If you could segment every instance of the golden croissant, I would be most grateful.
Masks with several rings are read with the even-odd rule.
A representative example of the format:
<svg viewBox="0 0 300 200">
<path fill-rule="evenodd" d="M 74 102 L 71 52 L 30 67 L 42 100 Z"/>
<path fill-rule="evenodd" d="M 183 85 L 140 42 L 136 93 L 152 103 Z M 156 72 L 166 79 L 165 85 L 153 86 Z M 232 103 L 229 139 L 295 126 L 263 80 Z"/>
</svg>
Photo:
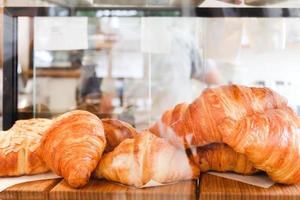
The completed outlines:
<svg viewBox="0 0 300 200">
<path fill-rule="evenodd" d="M 215 143 L 222 142 L 222 136 L 218 129 L 218 125 L 222 123 L 227 118 L 235 120 L 239 120 L 246 116 L 257 112 L 262 113 L 270 109 L 286 107 L 287 103 L 285 99 L 275 92 L 267 88 L 258 88 L 235 85 L 228 85 L 206 90 L 194 101 L 190 104 L 179 104 L 173 109 L 166 111 L 163 115 L 160 121 L 150 128 L 150 131 L 160 136 L 173 140 L 174 144 L 178 143 L 183 144 L 187 147 L 196 147 L 201 146 L 215 142 Z"/>
<path fill-rule="evenodd" d="M 6 131 L 2 131 L 0 134 L 0 176 L 11 176 L 30 175 L 42 173 L 49 171 L 49 169 L 44 162 L 37 154 L 37 150 L 40 145 L 40 141 L 45 130 L 49 128 L 53 120 L 45 119 L 36 118 L 38 119 L 22 120 L 16 121 L 12 128 Z"/>
<path fill-rule="evenodd" d="M 105 152 L 110 152 L 124 140 L 128 138 L 133 138 L 137 133 L 137 131 L 129 124 L 125 122 L 116 119 L 112 119 L 106 118 L 108 119 L 102 119 L 102 121 L 106 138 L 107 144 L 105 150 Z"/>
<path fill-rule="evenodd" d="M 192 162 L 189 159 L 184 151 L 173 146 L 163 139 L 156 136 L 148 132 L 144 132 L 137 135 L 132 139 L 126 139 L 111 152 L 104 155 L 101 160 L 95 172 L 96 176 L 128 185 L 140 187 L 152 180 L 161 183 L 169 183 L 183 180 L 187 180 L 197 178 L 200 172 L 198 167 Z"/>
<path fill-rule="evenodd" d="M 244 154 L 239 153 L 235 152 L 232 148 L 225 144 L 221 143 L 214 143 L 207 145 L 193 149 L 192 149 L 188 156 L 191 157 L 195 163 L 199 165 L 201 172 L 215 171 L 222 172 L 233 172 L 241 174 L 248 175 L 258 172 L 258 171 L 248 159 Z"/>
<path fill-rule="evenodd" d="M 299 119 L 293 111 L 288 107 L 285 99 L 272 90 L 265 88 L 254 88 L 242 86 L 232 85 L 205 90 L 200 97 L 190 104 L 180 104 L 174 108 L 164 113 L 160 121 L 150 128 L 151 131 L 160 136 L 166 138 L 173 143 L 177 145 L 182 144 L 187 148 L 199 147 L 202 148 L 209 144 L 216 143 L 225 143 L 236 152 L 243 155 L 252 163 L 255 168 L 266 172 L 274 181 L 287 184 L 300 183 L 300 156 L 298 139 L 299 135 Z M 216 162 L 222 162 L 218 160 Z"/>
<path fill-rule="evenodd" d="M 57 175 L 63 176 L 69 185 L 76 188 L 81 187 L 87 184 L 91 175 L 91 174 L 96 167 L 104 150 L 106 143 L 102 122 L 98 117 L 93 114 L 86 111 L 81 111 L 77 110 L 66 113 L 56 118 L 50 128 L 47 130 L 42 139 L 39 153 L 42 155 L 45 162 Z"/>
</svg>

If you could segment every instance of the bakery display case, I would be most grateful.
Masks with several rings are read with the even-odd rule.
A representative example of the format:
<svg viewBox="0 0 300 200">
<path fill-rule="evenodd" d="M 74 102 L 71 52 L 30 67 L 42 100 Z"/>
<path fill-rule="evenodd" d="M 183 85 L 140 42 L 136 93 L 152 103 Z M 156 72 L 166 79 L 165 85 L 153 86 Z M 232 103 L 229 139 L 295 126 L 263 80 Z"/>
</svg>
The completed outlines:
<svg viewBox="0 0 300 200">
<path fill-rule="evenodd" d="M 2 105 L 3 130 L 18 130 L 16 121 L 21 119 L 42 118 L 56 119 L 54 128 L 48 129 L 47 134 L 54 138 L 61 137 L 61 152 L 67 152 L 65 156 L 71 155 L 77 146 L 68 147 L 69 138 L 65 135 L 72 123 L 77 127 L 76 137 L 81 134 L 86 138 L 97 135 L 102 129 L 93 122 L 101 119 L 105 131 L 117 130 L 127 134 L 124 138 L 138 138 L 125 144 L 113 137 L 106 139 L 111 148 L 107 150 L 103 141 L 86 142 L 90 145 L 89 157 L 106 152 L 105 159 L 92 174 L 102 177 L 112 181 L 93 179 L 83 184 L 81 178 L 73 179 L 56 169 L 58 157 L 54 156 L 55 142 L 44 139 L 39 152 L 50 159 L 44 160 L 46 165 L 66 180 L 58 179 L 28 183 L 11 187 L 0 193 L 0 199 L 13 199 L 19 196 L 53 199 L 154 199 L 290 199 L 300 198 L 300 191 L 298 177 L 300 154 L 298 148 L 300 105 L 299 82 L 300 44 L 300 3 L 296 0 L 193 0 L 186 1 L 172 0 L 157 1 L 153 0 L 134 1 L 118 0 L 111 1 L 99 0 L 25 0 L 11 1 L 4 1 L 3 30 L 3 92 Z M 152 159 L 140 165 L 148 169 L 146 179 L 153 176 L 162 182 L 151 179 L 147 184 L 131 177 L 141 169 L 136 166 L 128 168 L 124 174 L 129 176 L 125 179 L 105 171 L 106 167 L 118 171 L 112 157 L 125 156 L 117 162 L 131 166 L 131 153 L 140 159 Z M 231 174 L 229 180 L 204 171 L 230 171 L 249 175 L 250 184 Z M 121 184 L 139 187 L 158 185 L 168 184 L 160 187 L 133 188 Z M 252 174 L 265 177 L 255 183 Z M 87 123 L 83 131 L 78 124 L 83 123 L 83 115 Z M 156 163 L 168 161 L 170 166 Z M 165 174 L 157 172 L 157 168 L 162 168 Z M 85 110 L 93 115 L 73 110 Z M 129 151 L 124 150 L 126 145 L 133 148 Z M 141 157 L 141 145 L 146 149 Z M 183 170 L 187 165 L 192 167 L 188 171 Z M 276 184 L 268 188 L 260 188 L 270 184 Z M 145 131 L 149 131 L 162 138 L 157 137 Z M 84 154 L 79 153 L 75 160 Z M 184 149 L 184 155 L 178 149 Z M 78 190 L 71 187 L 83 187 Z M 68 160 L 67 165 L 73 162 Z"/>
</svg>

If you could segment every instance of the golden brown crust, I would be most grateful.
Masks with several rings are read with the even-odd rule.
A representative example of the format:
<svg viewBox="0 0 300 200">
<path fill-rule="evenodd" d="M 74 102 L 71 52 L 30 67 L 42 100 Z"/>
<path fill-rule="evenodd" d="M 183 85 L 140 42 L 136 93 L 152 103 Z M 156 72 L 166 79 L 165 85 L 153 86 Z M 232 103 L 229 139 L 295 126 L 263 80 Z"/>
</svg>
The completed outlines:
<svg viewBox="0 0 300 200">
<path fill-rule="evenodd" d="M 49 169 L 41 158 L 37 154 L 37 150 L 40 144 L 41 139 L 43 134 L 48 127 L 50 127 L 52 120 L 47 119 L 35 118 L 37 119 L 21 120 L 17 121 L 12 128 L 7 131 L 3 131 L 0 134 L 0 176 L 12 176 L 29 175 L 47 172 Z"/>
<path fill-rule="evenodd" d="M 128 138 L 133 138 L 137 133 L 135 129 L 129 124 L 125 122 L 119 120 L 113 119 L 102 119 L 105 135 L 107 142 L 107 144 L 105 148 L 105 152 L 110 152 L 124 140 Z"/>
<path fill-rule="evenodd" d="M 259 171 L 253 165 L 247 158 L 245 155 L 236 152 L 231 148 L 229 146 L 222 143 L 214 143 L 195 149 L 195 151 L 191 151 L 190 157 L 199 165 L 201 172 L 213 171 L 222 172 L 233 172 L 241 174 L 247 174 L 247 175 L 255 173 Z"/>
<path fill-rule="evenodd" d="M 219 128 L 222 133 L 224 142 L 233 147 L 235 151 L 243 154 L 253 163 L 255 167 L 264 171 L 276 182 L 287 184 L 294 184 L 300 182 L 300 157 L 299 140 L 300 120 L 292 110 L 286 107 L 286 108 L 275 109 L 269 110 L 264 113 L 256 113 L 250 116 L 246 117 L 239 121 L 228 119 L 226 123 L 221 124 Z"/>
<path fill-rule="evenodd" d="M 163 139 L 157 137 L 151 133 L 147 132 L 139 134 L 132 139 L 127 139 L 125 140 L 111 152 L 104 155 L 99 164 L 95 172 L 97 177 L 103 177 L 110 180 L 129 185 L 140 187 L 148 182 L 152 180 L 162 183 L 167 183 L 196 178 L 199 174 L 199 170 L 194 163 L 190 161 L 186 154 L 182 149 L 178 149 L 171 145 Z"/>
<path fill-rule="evenodd" d="M 84 186 L 89 180 L 91 174 L 97 165 L 105 148 L 106 141 L 101 120 L 96 116 L 86 111 L 75 110 L 64 114 L 58 117 L 42 138 L 40 153 L 49 167 L 58 175 L 63 176 L 70 186 L 75 187 L 75 188 Z"/>
<path fill-rule="evenodd" d="M 275 92 L 267 88 L 254 88 L 234 85 L 205 90 L 200 97 L 199 97 L 185 108 L 176 122 L 170 124 L 169 120 L 158 122 L 164 124 L 167 128 L 167 134 L 158 132 L 161 137 L 165 137 L 175 145 L 182 145 L 186 148 L 202 147 L 212 143 L 224 143 L 228 145 L 236 152 L 244 155 L 256 168 L 267 172 L 274 181 L 287 184 L 300 183 L 300 153 L 298 141 L 299 135 L 299 119 L 296 115 L 287 105 L 286 100 Z M 172 115 L 164 118 L 170 119 L 175 113 L 175 109 L 166 112 L 164 115 Z M 212 155 L 216 154 L 215 150 L 208 152 Z M 151 128 L 157 131 L 157 124 Z M 216 157 L 224 153 L 223 149 Z"/>
</svg>

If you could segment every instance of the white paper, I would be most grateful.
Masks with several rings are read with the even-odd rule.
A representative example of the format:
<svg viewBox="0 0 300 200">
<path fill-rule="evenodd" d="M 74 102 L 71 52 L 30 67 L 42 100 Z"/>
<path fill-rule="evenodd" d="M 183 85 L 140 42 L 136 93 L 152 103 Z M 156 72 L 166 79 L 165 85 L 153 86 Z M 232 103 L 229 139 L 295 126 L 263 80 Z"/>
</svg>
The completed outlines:
<svg viewBox="0 0 300 200">
<path fill-rule="evenodd" d="M 150 180 L 150 181 L 141 187 L 139 188 L 143 188 L 152 187 L 161 186 L 166 185 L 161 183 L 160 183 L 154 180 Z"/>
<path fill-rule="evenodd" d="M 226 173 L 212 172 L 207 173 L 213 175 L 220 177 L 233 180 L 251 185 L 252 185 L 263 188 L 269 188 L 275 184 L 268 176 L 264 174 L 250 175 L 249 176 L 236 174 L 237 173 Z"/>
<path fill-rule="evenodd" d="M 34 50 L 69 50 L 88 49 L 88 18 L 86 17 L 36 17 L 34 21 Z"/>
<path fill-rule="evenodd" d="M 134 52 L 115 51 L 112 55 L 112 77 L 121 78 L 134 78 L 138 79 L 139 78 L 143 78 L 144 74 L 144 65 L 143 54 L 139 52 Z"/>
<path fill-rule="evenodd" d="M 236 4 L 223 2 L 219 0 L 208 0 L 204 1 L 202 4 L 201 3 L 199 7 L 220 7 L 224 8 L 229 7 L 249 7 L 247 6 L 243 3 L 244 4 Z"/>
<path fill-rule="evenodd" d="M 51 172 L 43 174 L 28 176 L 14 177 L 4 178 L 0 178 L 0 192 L 1 192 L 8 188 L 17 184 L 29 182 L 41 180 L 45 180 L 61 178 L 61 177 L 58 176 Z"/>
<path fill-rule="evenodd" d="M 171 47 L 172 37 L 170 30 L 170 28 L 172 20 L 168 18 L 167 18 L 148 17 L 150 18 L 142 18 L 141 32 L 142 36 L 141 45 L 142 52 L 149 53 L 166 53 L 170 52 Z"/>
</svg>

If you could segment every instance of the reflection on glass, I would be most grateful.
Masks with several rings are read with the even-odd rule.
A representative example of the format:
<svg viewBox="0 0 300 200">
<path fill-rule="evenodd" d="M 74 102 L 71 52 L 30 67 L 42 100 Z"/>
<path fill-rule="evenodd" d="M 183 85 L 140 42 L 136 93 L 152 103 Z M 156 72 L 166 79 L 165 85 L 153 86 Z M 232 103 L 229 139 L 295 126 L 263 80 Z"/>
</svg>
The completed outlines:
<svg viewBox="0 0 300 200">
<path fill-rule="evenodd" d="M 21 19 L 19 39 L 19 56 L 19 118 L 38 117 L 54 117 L 60 114 L 73 109 L 83 109 L 94 113 L 102 118 L 112 117 L 126 121 L 138 128 L 145 128 L 158 119 L 167 109 L 181 102 L 192 102 L 205 88 L 225 84 L 235 83 L 250 86 L 270 87 L 280 93 L 288 99 L 291 106 L 296 110 L 300 110 L 300 97 L 296 91 L 300 85 L 298 76 L 300 59 L 300 20 L 295 18 L 284 19 L 244 18 L 128 18 L 106 18 L 87 18 L 88 48 L 84 49 L 54 50 L 33 49 L 31 54 L 30 43 L 37 41 L 28 34 L 23 34 L 29 31 L 32 23 L 29 19 Z M 30 56 L 33 55 L 34 68 L 30 64 Z M 60 31 L 59 25 L 54 31 Z M 71 34 L 76 34 L 74 30 Z"/>
</svg>

